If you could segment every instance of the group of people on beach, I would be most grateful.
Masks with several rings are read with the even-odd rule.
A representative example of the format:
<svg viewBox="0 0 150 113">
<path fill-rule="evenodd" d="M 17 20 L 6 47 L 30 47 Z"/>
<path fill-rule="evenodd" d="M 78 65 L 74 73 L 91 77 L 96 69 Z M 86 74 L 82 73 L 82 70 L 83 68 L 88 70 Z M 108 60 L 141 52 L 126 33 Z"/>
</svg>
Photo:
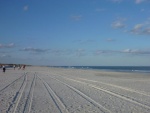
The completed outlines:
<svg viewBox="0 0 150 113">
<path fill-rule="evenodd" d="M 21 70 L 25 70 L 26 65 L 19 65 L 18 68 L 18 70 L 23 69 Z M 6 69 L 5 65 L 3 65 L 2 67 L 1 65 L 3 72 L 4 74 L 6 70 Z M 13 65 L 14 71 L 16 67 L 16 66 L 17 65 Z"/>
<path fill-rule="evenodd" d="M 23 66 L 19 65 L 18 68 L 18 70 L 23 69 L 21 70 L 25 70 L 26 65 L 21 65 Z M 16 67 L 14 64 L 14 69 L 15 71 L 15 67 Z"/>
</svg>

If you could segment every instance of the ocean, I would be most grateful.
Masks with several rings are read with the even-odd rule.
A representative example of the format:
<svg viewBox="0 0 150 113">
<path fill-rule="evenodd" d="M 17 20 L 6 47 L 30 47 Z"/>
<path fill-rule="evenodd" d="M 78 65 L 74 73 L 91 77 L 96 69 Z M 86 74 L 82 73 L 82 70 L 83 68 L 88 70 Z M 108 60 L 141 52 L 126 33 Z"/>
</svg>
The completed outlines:
<svg viewBox="0 0 150 113">
<path fill-rule="evenodd" d="M 88 70 L 86 69 L 97 70 L 104 70 L 108 71 L 121 72 L 131 72 L 146 73 L 150 73 L 150 66 L 56 66 L 54 67 L 65 68 L 72 68 L 79 69 L 83 69 Z"/>
</svg>

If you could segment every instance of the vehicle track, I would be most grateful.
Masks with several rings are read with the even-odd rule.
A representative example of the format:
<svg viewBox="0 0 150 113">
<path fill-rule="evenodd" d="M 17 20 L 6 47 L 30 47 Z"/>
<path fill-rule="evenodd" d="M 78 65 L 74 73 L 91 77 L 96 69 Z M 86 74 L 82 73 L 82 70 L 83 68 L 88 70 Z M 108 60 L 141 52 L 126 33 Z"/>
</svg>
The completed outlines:
<svg viewBox="0 0 150 113">
<path fill-rule="evenodd" d="M 49 77 L 57 81 L 66 86 L 78 94 L 83 98 L 95 106 L 97 106 L 97 108 L 101 111 L 105 113 L 111 113 L 111 111 L 106 108 L 94 100 L 90 97 L 85 94 L 74 87 L 64 82 L 59 80 L 54 77 Z"/>
<path fill-rule="evenodd" d="M 107 90 L 108 90 L 116 94 L 121 95 L 129 99 L 133 100 L 137 102 L 145 105 L 150 106 L 150 102 L 149 104 L 150 99 L 150 95 L 147 93 L 143 91 L 138 91 L 134 89 L 129 88 L 115 85 L 114 84 L 106 83 L 105 83 L 101 81 L 89 80 L 84 78 L 76 77 L 72 79 L 75 80 L 75 79 L 81 81 L 91 84 L 93 84 L 97 87 Z M 63 75 L 67 75 L 68 76 L 67 74 L 63 74 Z M 68 77 L 67 78 L 68 80 Z"/>
<path fill-rule="evenodd" d="M 93 105 L 102 111 L 102 112 L 109 113 L 113 112 L 113 111 L 99 101 L 98 101 L 89 94 L 82 90 L 78 87 L 77 86 L 86 86 L 86 88 L 90 88 L 89 92 L 90 91 L 98 92 L 100 93 L 102 92 L 108 95 L 110 95 L 114 98 L 118 98 L 120 100 L 125 102 L 126 101 L 136 105 L 134 106 L 138 106 L 143 109 L 144 108 L 150 111 L 150 106 L 142 100 L 140 101 L 137 97 L 137 99 L 124 94 L 125 93 L 116 92 L 114 92 L 118 90 L 113 90 L 108 87 L 113 87 L 114 89 L 123 90 L 129 92 L 135 93 L 144 97 L 149 98 L 150 96 L 149 94 L 145 94 L 144 92 L 137 91 L 133 89 L 128 88 L 107 83 L 106 83 L 99 81 L 94 81 L 82 78 L 75 78 L 70 77 L 66 74 L 61 73 L 62 74 L 57 73 L 53 74 L 49 76 L 47 75 L 45 76 L 52 79 L 50 80 L 54 80 L 58 82 L 56 83 L 62 84 L 67 90 L 71 91 L 77 95 L 77 94 L 81 97 L 83 98 L 91 104 L 89 105 Z M 42 78 L 43 77 L 36 74 L 38 73 L 27 73 L 29 74 L 25 73 L 23 75 L 12 82 L 0 90 L 0 93 L 4 92 L 6 90 L 8 91 L 13 84 L 16 84 L 17 88 L 14 90 L 16 91 L 12 101 L 11 102 L 11 103 L 6 111 L 6 113 L 27 113 L 36 112 L 31 108 L 34 108 L 34 105 L 32 105 L 35 92 L 34 91 L 35 86 L 36 82 L 40 81 L 39 85 L 43 87 L 44 88 L 43 92 L 48 94 L 48 98 L 45 99 L 51 98 L 50 99 L 52 100 L 50 102 L 54 103 L 53 106 L 55 103 L 55 108 L 53 109 L 59 109 L 57 110 L 61 113 L 69 113 L 66 104 L 59 96 L 55 90 L 58 88 L 51 86 L 52 85 L 51 83 L 46 81 L 46 79 Z M 79 85 L 74 85 L 76 84 L 81 84 Z M 68 76 L 66 78 L 65 74 L 66 75 Z M 48 106 L 48 102 L 46 105 Z M 52 89 L 55 88 L 57 88 L 56 89 Z M 16 82 L 19 81 L 18 83 Z M 39 110 L 40 112 L 40 107 Z"/>
<path fill-rule="evenodd" d="M 109 86 L 120 89 L 131 92 L 139 94 L 145 96 L 150 97 L 150 93 L 149 95 L 147 92 L 135 90 L 135 89 L 125 87 L 112 84 L 108 83 L 105 83 L 101 81 L 89 80 L 84 78 L 77 77 L 73 79 L 76 79 L 88 82 L 97 83 Z M 64 74 L 63 72 L 63 75 L 67 75 L 68 77 L 68 74 Z M 60 75 L 60 73 L 56 73 L 59 75 Z M 61 74 L 62 76 L 62 73 Z"/>
<path fill-rule="evenodd" d="M 36 79 L 37 75 L 36 77 L 36 72 L 34 75 L 34 81 L 32 83 L 33 87 L 32 85 L 33 89 L 31 90 L 30 88 L 31 96 L 29 106 L 28 113 L 30 113 L 32 104 L 33 98 L 34 90 Z"/>
<path fill-rule="evenodd" d="M 97 90 L 99 90 L 111 95 L 116 97 L 130 102 L 136 104 L 145 108 L 149 110 L 150 110 L 150 106 L 147 105 L 142 103 L 137 100 L 133 99 L 135 98 L 128 97 L 124 95 L 119 94 L 108 90 L 109 89 L 105 89 L 101 87 L 99 87 L 95 85 L 91 84 L 81 81 L 69 78 L 62 76 L 60 76 L 64 74 L 58 74 L 60 75 L 56 74 L 57 75 L 66 79 L 69 80 L 79 83 L 84 84 Z"/>
<path fill-rule="evenodd" d="M 126 96 L 126 97 L 141 103 L 146 105 L 149 106 L 150 106 L 150 95 L 145 92 L 141 91 L 138 91 L 130 88 L 114 85 L 115 84 L 106 83 L 99 81 L 89 80 L 82 78 L 75 78 L 78 80 L 91 84 L 93 84 L 98 87 L 102 87 L 102 88 L 118 94 L 121 95 Z"/>
<path fill-rule="evenodd" d="M 19 101 L 16 99 L 20 96 L 18 95 L 21 95 L 22 91 L 22 89 L 23 91 L 26 84 L 26 75 L 27 77 L 26 73 L 23 77 L 24 77 L 23 82 L 22 82 L 20 87 L 14 94 L 15 95 L 12 94 L 10 94 L 14 96 L 13 97 L 11 101 L 8 103 L 10 103 L 8 107 L 9 108 L 5 110 L 6 112 L 7 113 L 11 112 L 11 113 L 14 111 L 11 109 L 15 109 L 17 103 L 15 102 Z M 15 81 L 13 84 L 14 84 L 17 82 Z M 10 85 L 11 87 L 11 84 Z M 8 87 L 7 86 L 7 88 L 8 88 Z M 11 92 L 10 91 L 10 93 L 11 93 Z"/>
<path fill-rule="evenodd" d="M 116 85 L 102 82 L 100 81 L 90 80 L 82 78 L 80 78 L 78 77 L 77 79 L 85 81 L 89 81 L 90 82 L 103 84 L 108 86 L 112 86 L 112 87 L 124 90 L 136 93 L 141 95 L 150 97 L 150 95 L 143 91 L 139 91 L 129 88 Z"/>
<path fill-rule="evenodd" d="M 13 113 L 30 113 L 32 104 L 34 89 L 36 80 L 36 76 L 34 73 L 34 76 L 31 80 L 32 75 L 28 75 L 26 79 L 26 81 L 27 81 L 22 90 L 17 102 Z"/>
<path fill-rule="evenodd" d="M 24 81 L 24 82 L 20 88 L 18 92 L 18 95 L 16 95 L 16 99 L 19 94 L 19 96 L 17 100 L 14 108 L 13 113 L 16 113 L 16 110 L 20 101 L 21 98 L 24 90 L 27 83 L 27 76 L 26 74 Z"/>
<path fill-rule="evenodd" d="M 66 107 L 60 99 L 52 89 L 49 84 L 40 77 L 37 75 L 37 76 L 43 83 L 46 89 L 47 90 L 50 97 L 48 98 L 52 98 L 53 101 L 57 107 L 60 112 L 61 113 L 69 113 L 69 112 Z"/>
<path fill-rule="evenodd" d="M 23 75 L 12 82 L 0 90 L 0 93 L 12 85 L 23 77 L 28 73 L 24 73 Z"/>
</svg>

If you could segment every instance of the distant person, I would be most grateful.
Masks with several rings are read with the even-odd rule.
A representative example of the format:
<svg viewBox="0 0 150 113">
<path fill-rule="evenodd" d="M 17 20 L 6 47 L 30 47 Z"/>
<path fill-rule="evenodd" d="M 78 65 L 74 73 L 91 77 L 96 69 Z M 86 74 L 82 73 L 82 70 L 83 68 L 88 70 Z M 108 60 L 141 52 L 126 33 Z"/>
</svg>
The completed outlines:
<svg viewBox="0 0 150 113">
<path fill-rule="evenodd" d="M 25 70 L 26 65 L 23 65 L 22 69 Z"/>
<path fill-rule="evenodd" d="M 13 67 L 15 71 L 16 65 L 13 66 Z"/>
<path fill-rule="evenodd" d="M 18 67 L 18 70 L 22 69 L 21 68 L 20 64 Z"/>
<path fill-rule="evenodd" d="M 6 69 L 4 65 L 3 67 L 3 71 L 5 74 Z"/>
</svg>

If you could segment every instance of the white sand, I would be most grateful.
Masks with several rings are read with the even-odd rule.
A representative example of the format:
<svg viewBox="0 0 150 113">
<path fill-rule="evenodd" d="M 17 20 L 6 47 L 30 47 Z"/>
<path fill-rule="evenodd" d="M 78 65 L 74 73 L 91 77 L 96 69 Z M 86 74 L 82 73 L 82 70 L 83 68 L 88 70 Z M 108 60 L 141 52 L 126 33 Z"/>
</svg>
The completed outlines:
<svg viewBox="0 0 150 113">
<path fill-rule="evenodd" d="M 51 68 L 45 67 L 27 67 L 26 70 L 19 70 L 7 69 L 6 73 L 0 72 L 0 113 L 150 113 L 150 74 L 134 73 L 107 72 L 101 71 L 74 69 Z"/>
</svg>

